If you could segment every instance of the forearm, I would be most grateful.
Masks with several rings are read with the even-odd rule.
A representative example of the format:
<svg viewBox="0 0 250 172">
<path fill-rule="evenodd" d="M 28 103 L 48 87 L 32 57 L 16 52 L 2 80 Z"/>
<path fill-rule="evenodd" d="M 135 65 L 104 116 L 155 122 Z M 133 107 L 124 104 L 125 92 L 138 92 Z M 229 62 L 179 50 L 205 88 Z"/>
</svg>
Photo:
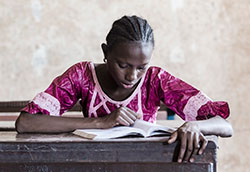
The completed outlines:
<svg viewBox="0 0 250 172">
<path fill-rule="evenodd" d="M 215 135 L 223 137 L 231 137 L 233 134 L 233 130 L 231 124 L 224 119 L 219 116 L 217 116 L 206 120 L 192 121 L 191 122 L 198 124 L 198 126 L 201 132 L 205 135 Z"/>
<path fill-rule="evenodd" d="M 35 114 L 21 113 L 16 122 L 16 130 L 20 133 L 56 133 L 71 132 L 75 130 L 75 129 L 86 128 L 100 128 L 102 127 L 101 122 L 101 118 L 86 118 L 66 117 L 58 117 L 46 115 Z"/>
</svg>

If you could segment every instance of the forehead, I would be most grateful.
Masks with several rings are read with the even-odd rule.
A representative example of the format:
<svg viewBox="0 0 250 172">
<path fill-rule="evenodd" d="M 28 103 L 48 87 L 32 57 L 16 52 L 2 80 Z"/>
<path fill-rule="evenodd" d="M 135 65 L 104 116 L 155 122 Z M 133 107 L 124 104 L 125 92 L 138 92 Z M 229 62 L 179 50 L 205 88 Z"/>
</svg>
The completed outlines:
<svg viewBox="0 0 250 172">
<path fill-rule="evenodd" d="M 149 63 L 149 62 L 151 58 L 153 47 L 152 43 L 134 42 L 125 42 L 119 43 L 113 46 L 111 51 L 110 54 L 111 56 L 117 60 L 119 60 L 123 62 L 125 62 L 132 63 L 130 62 L 137 63 Z"/>
</svg>

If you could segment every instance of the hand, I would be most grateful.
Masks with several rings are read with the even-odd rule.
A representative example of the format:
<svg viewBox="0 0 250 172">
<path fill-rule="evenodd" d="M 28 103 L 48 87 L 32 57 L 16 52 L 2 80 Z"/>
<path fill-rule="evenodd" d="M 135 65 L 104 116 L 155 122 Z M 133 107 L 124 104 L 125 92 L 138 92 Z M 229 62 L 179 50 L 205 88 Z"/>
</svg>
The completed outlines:
<svg viewBox="0 0 250 172">
<path fill-rule="evenodd" d="M 103 128 L 110 128 L 118 125 L 122 125 L 127 126 L 132 125 L 135 121 L 136 119 L 140 119 L 141 115 L 138 114 L 132 110 L 127 107 L 120 107 L 115 110 L 116 111 L 111 112 L 111 114 L 107 115 L 104 117 L 103 118 Z"/>
<path fill-rule="evenodd" d="M 180 149 L 177 162 L 188 162 L 186 161 L 194 162 L 194 158 L 193 156 L 197 154 L 202 154 L 206 147 L 208 142 L 206 138 L 204 136 L 200 131 L 198 124 L 193 121 L 189 122 L 186 122 L 173 133 L 172 134 L 169 139 L 168 142 L 170 144 L 174 142 L 179 138 L 181 143 Z M 200 145 L 200 141 L 201 143 L 201 148 Z"/>
</svg>

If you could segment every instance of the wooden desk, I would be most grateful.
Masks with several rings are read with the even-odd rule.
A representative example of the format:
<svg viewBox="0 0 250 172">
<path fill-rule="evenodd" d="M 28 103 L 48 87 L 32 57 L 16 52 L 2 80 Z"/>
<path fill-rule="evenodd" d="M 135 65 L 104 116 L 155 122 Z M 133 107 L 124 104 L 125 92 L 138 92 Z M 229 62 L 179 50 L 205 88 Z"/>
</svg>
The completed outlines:
<svg viewBox="0 0 250 172">
<path fill-rule="evenodd" d="M 164 142 L 167 138 L 166 137 L 150 138 L 132 138 L 109 140 L 93 141 L 84 139 L 80 137 L 70 134 L 47 135 L 35 134 L 18 134 L 13 131 L 2 131 L 0 134 L 0 171 L 75 171 L 122 171 L 120 172 L 127 171 L 154 171 L 152 172 L 169 171 L 182 172 L 186 171 L 191 172 L 216 171 L 216 145 L 217 137 L 213 136 L 208 137 L 209 141 L 208 145 L 203 155 L 195 155 L 196 163 L 176 163 L 178 142 L 170 145 L 169 145 Z"/>
</svg>

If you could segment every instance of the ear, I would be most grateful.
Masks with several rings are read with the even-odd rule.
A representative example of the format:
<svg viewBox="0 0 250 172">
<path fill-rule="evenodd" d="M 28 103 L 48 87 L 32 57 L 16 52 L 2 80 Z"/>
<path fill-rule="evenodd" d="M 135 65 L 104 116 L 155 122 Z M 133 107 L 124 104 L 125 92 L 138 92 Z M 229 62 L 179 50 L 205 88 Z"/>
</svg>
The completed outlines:
<svg viewBox="0 0 250 172">
<path fill-rule="evenodd" d="M 104 56 L 104 58 L 107 58 L 108 50 L 108 46 L 104 43 L 102 43 L 101 46 Z"/>
</svg>

